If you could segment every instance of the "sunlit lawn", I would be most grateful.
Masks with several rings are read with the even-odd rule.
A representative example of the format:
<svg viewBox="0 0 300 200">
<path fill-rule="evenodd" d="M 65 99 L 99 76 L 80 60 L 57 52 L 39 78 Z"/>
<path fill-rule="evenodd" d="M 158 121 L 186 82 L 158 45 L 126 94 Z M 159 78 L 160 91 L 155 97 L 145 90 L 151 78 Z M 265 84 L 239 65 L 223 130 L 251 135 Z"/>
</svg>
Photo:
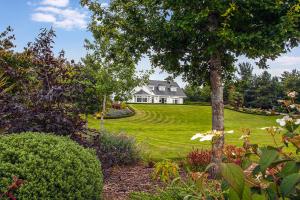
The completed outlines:
<svg viewBox="0 0 300 200">
<path fill-rule="evenodd" d="M 207 142 L 191 141 L 190 139 L 195 133 L 208 131 L 211 127 L 211 106 L 183 105 L 157 105 L 135 104 L 131 105 L 136 111 L 136 115 L 132 117 L 120 119 L 111 119 L 105 121 L 105 128 L 115 133 L 123 132 L 128 134 L 134 136 L 141 145 L 145 152 L 148 152 L 153 159 L 176 158 L 182 157 L 193 148 L 209 148 L 211 143 Z M 226 135 L 226 143 L 233 144 L 241 146 L 243 141 L 239 139 L 242 134 L 242 128 L 250 128 L 252 131 L 251 138 L 251 142 L 261 145 L 273 144 L 270 136 L 264 131 L 259 128 L 276 125 L 275 119 L 280 118 L 277 116 L 265 116 L 241 113 L 229 110 L 225 110 L 225 126 L 226 130 L 234 130 L 236 133 Z M 99 121 L 89 116 L 89 127 L 99 129 Z M 277 140 L 281 139 L 278 135 Z"/>
</svg>

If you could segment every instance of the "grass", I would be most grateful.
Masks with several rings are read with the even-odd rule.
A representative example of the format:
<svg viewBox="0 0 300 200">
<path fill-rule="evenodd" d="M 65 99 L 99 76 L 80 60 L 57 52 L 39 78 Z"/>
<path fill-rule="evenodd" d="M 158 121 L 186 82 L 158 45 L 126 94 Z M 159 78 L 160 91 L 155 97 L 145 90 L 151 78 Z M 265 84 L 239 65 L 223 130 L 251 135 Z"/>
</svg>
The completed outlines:
<svg viewBox="0 0 300 200">
<path fill-rule="evenodd" d="M 211 106 L 185 105 L 163 105 L 159 104 L 155 105 L 139 104 L 135 104 L 131 106 L 136 110 L 136 115 L 132 117 L 120 119 L 110 119 L 105 121 L 105 128 L 115 133 L 123 132 L 129 135 L 134 136 L 141 145 L 143 149 L 152 159 L 159 160 L 167 158 L 174 159 L 183 157 L 193 148 L 210 148 L 210 142 L 191 141 L 190 138 L 196 133 L 205 132 L 211 129 Z M 265 131 L 259 128 L 276 125 L 275 120 L 280 117 L 276 116 L 265 116 L 241 113 L 225 109 L 225 126 L 226 130 L 234 130 L 236 133 L 226 135 L 226 143 L 241 146 L 243 141 L 239 139 L 242 134 L 242 128 L 250 128 L 252 131 L 251 138 L 251 142 L 261 145 L 273 144 L 272 139 Z M 89 116 L 89 127 L 99 129 L 99 121 Z M 278 135 L 278 140 L 280 139 Z"/>
</svg>

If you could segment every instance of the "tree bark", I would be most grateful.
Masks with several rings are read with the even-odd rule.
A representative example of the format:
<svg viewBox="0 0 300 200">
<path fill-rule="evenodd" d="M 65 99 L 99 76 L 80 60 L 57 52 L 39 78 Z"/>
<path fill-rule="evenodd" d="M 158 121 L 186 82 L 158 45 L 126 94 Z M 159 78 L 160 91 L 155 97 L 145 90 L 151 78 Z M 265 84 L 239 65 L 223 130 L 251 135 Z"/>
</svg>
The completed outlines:
<svg viewBox="0 0 300 200">
<path fill-rule="evenodd" d="M 221 59 L 219 53 L 217 53 L 211 58 L 210 63 L 211 67 L 210 72 L 210 78 L 212 93 L 211 103 L 212 105 L 212 130 L 216 130 L 216 131 L 220 132 L 220 136 L 215 138 L 212 144 L 212 161 L 215 165 L 211 169 L 210 174 L 212 178 L 216 178 L 219 172 L 219 166 L 222 161 L 223 150 L 224 142 L 224 115 L 223 92 L 223 86 L 221 72 Z"/>
<path fill-rule="evenodd" d="M 104 129 L 104 118 L 106 107 L 106 95 L 104 95 L 102 107 L 102 110 L 100 124 L 100 131 L 103 131 Z"/>
<path fill-rule="evenodd" d="M 210 170 L 210 178 L 216 178 L 219 173 L 219 167 L 222 160 L 223 149 L 224 143 L 224 113 L 223 94 L 222 71 L 221 53 L 219 48 L 215 46 L 214 52 L 211 56 L 209 61 L 210 69 L 210 79 L 212 94 L 211 93 L 212 115 L 212 130 L 218 131 L 220 134 L 220 136 L 214 138 L 212 142 L 212 156 L 211 161 L 214 165 Z M 218 14 L 212 12 L 208 18 L 208 30 L 212 35 L 212 40 L 214 39 L 213 36 L 215 36 L 219 26 Z"/>
</svg>

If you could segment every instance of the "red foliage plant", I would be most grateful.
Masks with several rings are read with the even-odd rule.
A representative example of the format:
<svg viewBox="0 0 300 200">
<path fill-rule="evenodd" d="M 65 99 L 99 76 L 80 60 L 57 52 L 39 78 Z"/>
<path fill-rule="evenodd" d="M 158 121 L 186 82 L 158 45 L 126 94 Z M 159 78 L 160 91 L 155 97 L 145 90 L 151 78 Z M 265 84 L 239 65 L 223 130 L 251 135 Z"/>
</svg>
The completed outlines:
<svg viewBox="0 0 300 200">
<path fill-rule="evenodd" d="M 0 192 L 0 199 L 3 199 L 1 198 L 5 196 L 10 200 L 16 200 L 16 198 L 13 194 L 13 190 L 14 191 L 21 187 L 24 183 L 25 181 L 16 177 L 17 176 L 13 176 L 13 180 L 12 184 L 8 186 L 7 191 L 1 194 Z"/>
<path fill-rule="evenodd" d="M 238 165 L 241 165 L 243 157 L 244 157 L 246 152 L 244 148 L 235 146 L 233 145 L 225 145 L 224 150 L 224 155 L 227 162 L 234 163 Z"/>
<path fill-rule="evenodd" d="M 192 166 L 198 167 L 199 166 L 207 166 L 211 161 L 211 151 L 209 150 L 201 150 L 197 149 L 190 152 L 187 157 L 188 163 Z"/>
<path fill-rule="evenodd" d="M 112 104 L 112 108 L 115 109 L 120 110 L 121 108 L 121 104 L 117 103 L 113 103 L 115 104 Z"/>
</svg>

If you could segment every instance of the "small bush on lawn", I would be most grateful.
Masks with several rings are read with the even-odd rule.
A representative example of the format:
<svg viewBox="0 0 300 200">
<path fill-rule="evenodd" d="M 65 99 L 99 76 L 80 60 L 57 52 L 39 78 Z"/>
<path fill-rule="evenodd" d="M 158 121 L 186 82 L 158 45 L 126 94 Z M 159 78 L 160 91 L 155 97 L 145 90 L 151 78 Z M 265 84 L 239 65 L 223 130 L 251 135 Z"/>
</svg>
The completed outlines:
<svg viewBox="0 0 300 200">
<path fill-rule="evenodd" d="M 84 200 L 89 199 L 100 199 L 103 185 L 102 180 L 102 176 L 100 163 L 92 151 L 85 149 L 69 139 L 64 137 L 44 134 L 27 132 L 27 133 L 9 135 L 0 137 L 0 195 L 7 193 L 9 186 L 17 178 L 24 180 L 23 184 L 13 192 L 14 197 L 19 200 L 38 199 L 80 199 Z"/>
<path fill-rule="evenodd" d="M 110 108 L 106 114 L 105 118 L 118 118 L 130 116 L 134 113 L 129 109 L 128 108 L 122 109 L 115 109 L 111 108 L 111 110 Z"/>
<path fill-rule="evenodd" d="M 139 150 L 135 142 L 135 138 L 127 136 L 124 134 L 115 135 L 107 132 L 103 132 L 105 133 L 100 133 L 99 137 L 95 142 L 96 147 L 98 156 L 102 162 L 109 166 L 118 165 L 128 165 L 136 163 L 140 158 Z"/>
</svg>

